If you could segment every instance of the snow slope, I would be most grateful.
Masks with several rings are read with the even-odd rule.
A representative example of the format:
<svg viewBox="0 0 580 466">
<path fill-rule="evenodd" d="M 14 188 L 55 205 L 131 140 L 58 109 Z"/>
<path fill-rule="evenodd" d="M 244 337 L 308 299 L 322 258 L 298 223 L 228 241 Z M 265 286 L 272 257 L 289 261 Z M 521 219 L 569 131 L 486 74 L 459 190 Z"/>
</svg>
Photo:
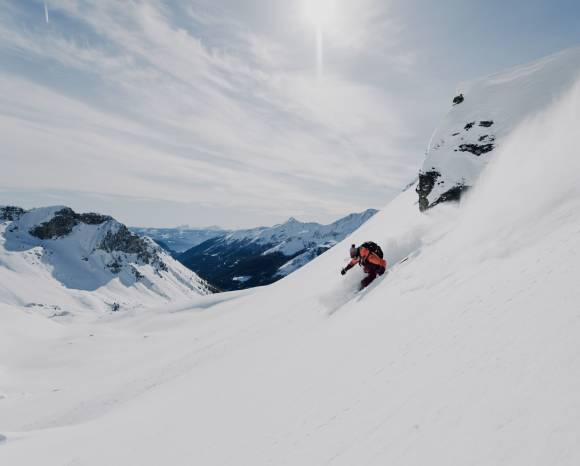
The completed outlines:
<svg viewBox="0 0 580 466">
<path fill-rule="evenodd" d="M 62 206 L 56 206 L 22 211 L 17 209 L 16 214 L 8 209 L 0 207 L 0 302 L 27 307 L 58 317 L 90 309 L 108 310 L 115 306 L 131 308 L 155 305 L 189 298 L 195 294 L 208 294 L 208 287 L 201 279 L 174 260 L 152 241 L 130 233 L 124 226 L 110 217 L 93 214 L 78 214 Z"/>
<path fill-rule="evenodd" d="M 472 187 L 494 153 L 494 149 L 501 146 L 505 137 L 527 117 L 545 109 L 569 90 L 580 76 L 580 46 L 550 56 L 535 62 L 464 84 L 459 89 L 458 93 L 464 97 L 463 101 L 453 106 L 433 135 L 422 167 L 417 190 L 420 195 L 420 205 L 423 209 L 449 199 L 456 199 L 464 188 Z M 542 135 L 533 135 L 533 139 L 538 140 Z"/>
<path fill-rule="evenodd" d="M 0 464 L 87 465 L 324 465 L 580 465 L 580 205 L 578 130 L 580 123 L 580 87 L 576 86 L 554 108 L 530 117 L 507 137 L 462 206 L 442 204 L 422 215 L 416 209 L 416 194 L 409 189 L 338 246 L 272 286 L 197 298 L 192 303 L 131 314 L 121 313 L 91 322 L 63 323 L 5 304 L 0 308 L 0 456 Z M 353 270 L 344 278 L 338 272 L 348 257 L 348 244 L 369 239 L 380 242 L 391 265 L 389 273 L 360 295 L 353 295 L 361 271 Z"/>
</svg>

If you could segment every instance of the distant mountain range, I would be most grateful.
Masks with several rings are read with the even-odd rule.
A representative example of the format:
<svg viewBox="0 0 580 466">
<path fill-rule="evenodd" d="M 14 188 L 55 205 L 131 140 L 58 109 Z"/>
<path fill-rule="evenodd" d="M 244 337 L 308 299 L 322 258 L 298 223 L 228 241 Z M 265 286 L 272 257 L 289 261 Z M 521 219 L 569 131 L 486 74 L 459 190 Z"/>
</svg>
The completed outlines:
<svg viewBox="0 0 580 466">
<path fill-rule="evenodd" d="M 133 231 L 150 236 L 154 240 L 170 250 L 177 260 L 216 287 L 221 290 L 233 290 L 265 285 L 276 281 L 303 266 L 339 242 L 359 227 L 378 211 L 369 209 L 363 212 L 351 214 L 329 225 L 323 225 L 312 222 L 301 222 L 293 218 L 284 223 L 269 227 L 260 227 L 252 229 L 229 231 L 214 228 L 206 230 L 196 229 L 187 230 L 182 228 L 168 229 L 133 228 Z M 193 243 L 184 251 L 184 247 L 189 240 Z"/>
<path fill-rule="evenodd" d="M 350 215 L 330 225 L 297 222 L 294 218 L 281 225 L 236 231 L 227 231 L 212 227 L 205 229 L 130 229 L 110 216 L 93 213 L 78 213 L 65 206 L 44 207 L 27 210 L 13 206 L 0 206 L 0 302 L 32 308 L 49 316 L 66 316 L 88 308 L 99 310 L 141 309 L 222 290 L 242 289 L 273 282 L 297 269 L 334 245 L 376 213 L 372 210 Z"/>
<path fill-rule="evenodd" d="M 232 231 L 222 229 L 218 227 L 198 228 L 192 228 L 188 226 L 182 226 L 174 228 L 151 228 L 131 227 L 130 230 L 135 233 L 143 236 L 147 236 L 151 238 L 165 249 L 174 255 L 181 253 L 195 246 L 213 238 L 228 235 Z"/>
</svg>

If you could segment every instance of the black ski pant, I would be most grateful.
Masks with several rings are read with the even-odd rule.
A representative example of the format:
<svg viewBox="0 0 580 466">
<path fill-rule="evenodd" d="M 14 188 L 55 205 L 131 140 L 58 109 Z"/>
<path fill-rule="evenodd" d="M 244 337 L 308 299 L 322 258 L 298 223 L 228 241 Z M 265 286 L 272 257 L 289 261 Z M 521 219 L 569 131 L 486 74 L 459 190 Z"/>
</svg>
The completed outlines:
<svg viewBox="0 0 580 466">
<path fill-rule="evenodd" d="M 360 288 L 361 290 L 367 287 L 371 283 L 375 280 L 378 275 L 383 275 L 385 268 L 374 264 L 366 264 L 364 267 L 364 272 L 368 275 L 361 281 Z"/>
</svg>

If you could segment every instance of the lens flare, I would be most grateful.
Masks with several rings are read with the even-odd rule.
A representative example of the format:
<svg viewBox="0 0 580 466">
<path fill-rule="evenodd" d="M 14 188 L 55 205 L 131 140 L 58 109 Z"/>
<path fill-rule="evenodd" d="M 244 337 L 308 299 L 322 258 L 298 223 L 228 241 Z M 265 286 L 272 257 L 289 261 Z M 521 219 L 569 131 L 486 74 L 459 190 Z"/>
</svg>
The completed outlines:
<svg viewBox="0 0 580 466">
<path fill-rule="evenodd" d="M 332 28 L 332 27 L 336 21 L 336 0 L 304 0 L 304 11 L 306 19 L 315 27 L 316 49 L 317 74 L 320 79 L 323 73 L 323 39 L 324 31 Z"/>
</svg>

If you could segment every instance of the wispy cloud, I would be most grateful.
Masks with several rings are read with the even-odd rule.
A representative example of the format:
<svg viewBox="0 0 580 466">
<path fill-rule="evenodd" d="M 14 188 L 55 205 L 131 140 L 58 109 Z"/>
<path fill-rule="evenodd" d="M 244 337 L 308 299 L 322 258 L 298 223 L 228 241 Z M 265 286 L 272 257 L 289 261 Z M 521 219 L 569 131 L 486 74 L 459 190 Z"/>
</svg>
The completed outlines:
<svg viewBox="0 0 580 466">
<path fill-rule="evenodd" d="M 412 177 L 421 154 L 409 124 L 404 98 L 357 76 L 353 65 L 363 56 L 388 55 L 397 38 L 397 26 L 378 1 L 369 3 L 362 16 L 350 15 L 362 23 L 350 31 L 329 31 L 329 42 L 335 46 L 328 54 L 342 65 L 330 66 L 322 82 L 317 79 L 308 57 L 310 44 L 301 35 L 297 45 L 291 41 L 293 25 L 279 35 L 245 25 L 229 10 L 217 11 L 207 4 L 193 2 L 185 7 L 168 3 L 139 1 L 133 2 L 52 0 L 50 28 L 41 28 L 15 20 L 28 10 L 11 8 L 0 19 L 0 53 L 16 63 L 24 59 L 34 63 L 35 73 L 22 67 L 0 75 L 2 88 L 0 133 L 10 172 L 1 171 L 0 183 L 15 188 L 67 189 L 115 195 L 153 198 L 170 202 L 193 202 L 223 208 L 271 212 L 273 216 L 295 214 L 326 219 L 352 210 L 380 204 Z M 392 53 L 387 65 L 392 73 L 406 74 L 413 62 L 404 52 Z M 58 81 L 64 74 L 66 86 Z"/>
</svg>

